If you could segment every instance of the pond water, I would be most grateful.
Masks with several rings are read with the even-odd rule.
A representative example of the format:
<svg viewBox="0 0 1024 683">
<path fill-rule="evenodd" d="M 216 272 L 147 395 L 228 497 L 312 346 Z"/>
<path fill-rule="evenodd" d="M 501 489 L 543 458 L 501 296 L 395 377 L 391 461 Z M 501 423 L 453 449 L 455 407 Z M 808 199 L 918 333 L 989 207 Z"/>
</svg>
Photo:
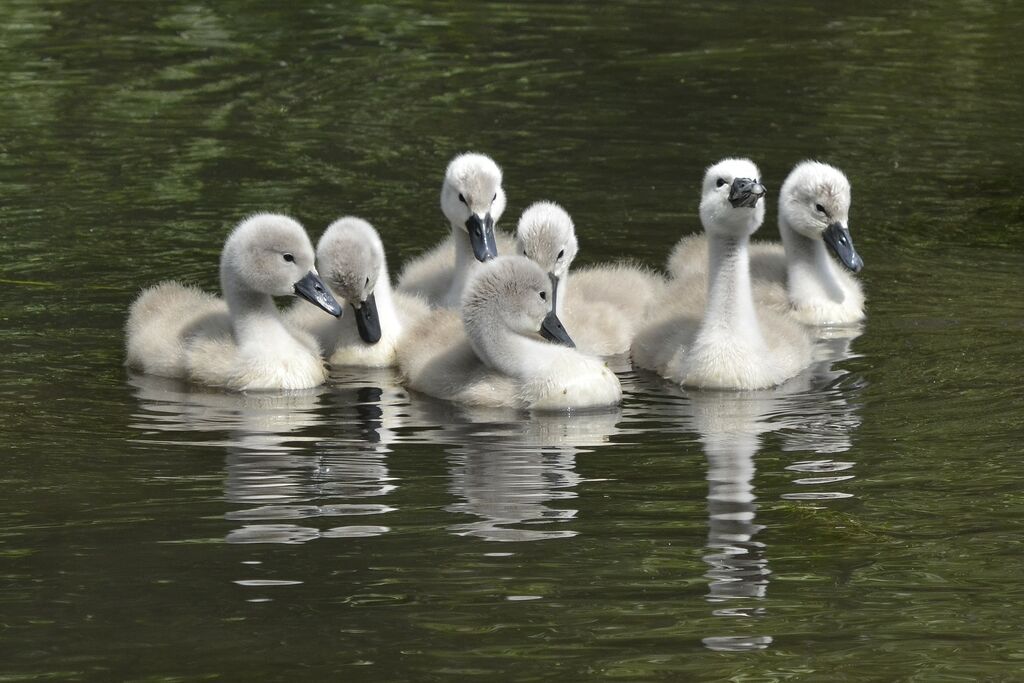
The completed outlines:
<svg viewBox="0 0 1024 683">
<path fill-rule="evenodd" d="M 0 203 L 0 449 L 0 680 L 737 680 L 1015 680 L 1024 675 L 1024 168 L 1024 4 L 995 0 L 830 3 L 624 2 L 608 5 L 543 2 L 269 3 L 231 0 L 147 3 L 82 0 L 7 0 L 0 8 Z M 229 227 L 255 209 L 290 212 L 316 237 L 333 218 L 350 212 L 370 219 L 383 235 L 394 271 L 446 231 L 436 198 L 447 159 L 467 149 L 489 152 L 503 167 L 510 202 L 505 227 L 534 199 L 553 198 L 572 212 L 581 238 L 580 265 L 624 256 L 659 267 L 678 237 L 693 231 L 703 167 L 726 155 L 748 155 L 760 165 L 772 198 L 793 163 L 812 156 L 843 167 L 854 185 L 851 228 L 864 259 L 870 318 L 858 336 L 824 339 L 814 368 L 779 390 L 744 394 L 683 391 L 615 359 L 626 395 L 619 410 L 565 416 L 467 411 L 405 391 L 391 372 L 337 371 L 329 386 L 294 396 L 224 395 L 124 371 L 121 330 L 127 305 L 141 287 L 173 276 L 216 290 L 218 250 Z M 762 238 L 776 235 L 772 202 Z"/>
</svg>

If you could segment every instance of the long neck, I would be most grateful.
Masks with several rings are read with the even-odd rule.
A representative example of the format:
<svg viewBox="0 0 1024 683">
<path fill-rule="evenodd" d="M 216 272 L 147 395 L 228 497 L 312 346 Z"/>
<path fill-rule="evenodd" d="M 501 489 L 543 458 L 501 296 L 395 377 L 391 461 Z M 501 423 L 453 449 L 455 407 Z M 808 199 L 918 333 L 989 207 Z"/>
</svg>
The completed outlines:
<svg viewBox="0 0 1024 683">
<path fill-rule="evenodd" d="M 844 300 L 845 294 L 837 276 L 835 264 L 828 254 L 826 246 L 822 240 L 809 238 L 793 230 L 786 221 L 780 218 L 779 229 L 786 254 L 788 282 L 788 288 L 791 296 L 802 299 L 815 298 L 824 298 L 840 304 Z"/>
<path fill-rule="evenodd" d="M 389 337 L 397 337 L 402 329 L 400 319 L 395 308 L 389 274 L 386 264 L 382 263 L 379 271 L 374 290 L 374 296 L 383 335 Z"/>
<path fill-rule="evenodd" d="M 741 334 L 750 339 L 754 335 L 761 336 L 755 311 L 750 280 L 748 237 L 730 238 L 714 235 L 709 237 L 709 282 L 708 299 L 702 329 Z"/>
<path fill-rule="evenodd" d="M 455 261 L 454 270 L 450 287 L 445 299 L 445 306 L 458 308 L 465 285 L 480 264 L 475 257 L 468 233 L 458 226 L 452 224 L 452 235 L 455 251 Z"/>
<path fill-rule="evenodd" d="M 485 315 L 475 319 L 466 326 L 467 335 L 475 352 L 486 365 L 504 374 L 521 380 L 525 380 L 548 373 L 548 369 L 555 363 L 560 355 L 560 348 L 548 343 L 528 338 L 510 331 L 497 315 Z"/>
<path fill-rule="evenodd" d="M 231 282 L 229 278 L 222 278 L 222 287 L 229 310 L 234 338 L 239 347 L 249 344 L 260 344 L 268 341 L 268 337 L 289 334 L 281 321 L 279 312 L 271 296 L 248 289 Z"/>
<path fill-rule="evenodd" d="M 565 303 L 568 288 L 569 270 L 558 280 L 558 285 L 555 294 L 555 313 L 559 318 L 563 318 Z"/>
</svg>

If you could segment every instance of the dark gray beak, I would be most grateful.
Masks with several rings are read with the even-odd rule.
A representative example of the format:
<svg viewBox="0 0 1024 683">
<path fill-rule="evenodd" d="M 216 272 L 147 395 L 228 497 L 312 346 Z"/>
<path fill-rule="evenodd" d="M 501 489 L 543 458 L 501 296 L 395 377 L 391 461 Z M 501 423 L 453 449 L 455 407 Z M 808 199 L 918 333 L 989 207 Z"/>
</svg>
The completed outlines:
<svg viewBox="0 0 1024 683">
<path fill-rule="evenodd" d="M 539 333 L 544 338 L 553 342 L 558 343 L 574 349 L 576 345 L 568 334 L 563 325 L 553 310 L 543 320 Z"/>
<path fill-rule="evenodd" d="M 331 294 L 320 278 L 314 272 L 310 271 L 300 280 L 294 284 L 294 291 L 296 295 L 312 303 L 335 317 L 342 317 L 343 309 Z"/>
<path fill-rule="evenodd" d="M 845 267 L 855 273 L 859 272 L 864 267 L 864 262 L 856 251 L 848 228 L 841 223 L 836 222 L 828 226 L 823 234 L 823 239 L 837 257 Z"/>
<path fill-rule="evenodd" d="M 376 344 L 380 339 L 382 334 L 380 324 L 378 312 L 375 301 L 375 296 L 371 293 L 369 297 L 358 306 L 353 305 L 358 332 L 362 340 L 369 344 Z"/>
<path fill-rule="evenodd" d="M 467 229 L 475 257 L 478 261 L 484 262 L 498 256 L 494 232 L 494 222 L 489 212 L 482 220 L 475 214 L 471 215 L 465 224 Z"/>
<path fill-rule="evenodd" d="M 548 273 L 549 277 L 552 283 L 552 293 L 551 310 L 545 318 L 542 323 L 540 331 L 541 336 L 550 341 L 562 344 L 571 348 L 575 348 L 575 344 L 564 327 L 556 313 L 558 279 L 554 274 Z"/>
<path fill-rule="evenodd" d="M 758 200 L 766 194 L 766 189 L 759 181 L 746 178 L 735 178 L 730 186 L 729 201 L 734 208 L 746 207 L 751 208 L 755 207 Z"/>
</svg>

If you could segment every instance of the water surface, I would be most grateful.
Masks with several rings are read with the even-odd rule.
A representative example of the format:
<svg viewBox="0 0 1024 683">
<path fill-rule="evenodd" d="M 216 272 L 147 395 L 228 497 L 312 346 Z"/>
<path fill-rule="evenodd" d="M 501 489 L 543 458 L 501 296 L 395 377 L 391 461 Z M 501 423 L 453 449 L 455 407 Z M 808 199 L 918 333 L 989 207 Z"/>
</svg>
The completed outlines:
<svg viewBox="0 0 1024 683">
<path fill-rule="evenodd" d="M 1 119 L 0 440 L 0 680 L 319 680 L 343 676 L 351 680 L 1014 680 L 1024 662 L 1022 604 L 1024 243 L 1024 51 L 1018 37 L 1024 9 L 1012 2 L 869 2 L 812 8 L 730 2 L 298 4 L 193 1 L 159 3 L 10 0 L 0 10 Z M 679 236 L 693 232 L 703 167 L 726 155 L 751 156 L 774 193 L 794 162 L 813 156 L 844 168 L 854 187 L 851 228 L 864 257 L 870 318 L 858 336 L 823 340 L 816 366 L 779 390 L 741 394 L 686 391 L 615 361 L 627 395 L 621 409 L 569 416 L 468 411 L 407 392 L 390 372 L 337 371 L 328 387 L 289 396 L 228 395 L 125 372 L 121 330 L 127 305 L 141 287 L 174 276 L 216 290 L 217 255 L 229 227 L 255 209 L 290 212 L 316 236 L 335 217 L 351 212 L 373 221 L 387 244 L 393 270 L 444 234 L 436 196 L 447 159 L 466 148 L 486 151 L 501 163 L 510 200 L 505 227 L 534 199 L 556 199 L 572 213 L 581 237 L 580 264 L 625 257 L 659 267 Z M 771 203 L 764 237 L 775 236 Z"/>
</svg>

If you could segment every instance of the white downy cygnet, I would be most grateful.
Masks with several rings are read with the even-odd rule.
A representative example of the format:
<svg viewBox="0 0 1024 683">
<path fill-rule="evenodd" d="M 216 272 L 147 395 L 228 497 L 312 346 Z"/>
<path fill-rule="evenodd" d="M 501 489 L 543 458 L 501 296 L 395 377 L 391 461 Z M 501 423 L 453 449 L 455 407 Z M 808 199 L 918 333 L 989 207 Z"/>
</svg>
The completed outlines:
<svg viewBox="0 0 1024 683">
<path fill-rule="evenodd" d="M 793 169 L 782 186 L 779 199 L 778 222 L 782 242 L 753 242 L 750 248 L 751 274 L 756 303 L 790 315 L 807 325 L 849 325 L 863 321 L 865 299 L 860 282 L 852 275 L 862 269 L 863 261 L 854 248 L 848 222 L 851 199 L 850 183 L 843 172 L 829 164 L 806 160 Z M 704 234 L 685 237 L 676 245 L 669 259 L 668 268 L 671 275 L 682 278 L 707 273 L 707 238 Z"/>
<path fill-rule="evenodd" d="M 388 367 L 397 363 L 396 349 L 405 330 L 430 311 L 428 304 L 417 296 L 392 291 L 383 245 L 377 232 L 366 220 L 349 216 L 338 219 L 329 226 L 317 244 L 316 261 L 319 273 L 336 298 L 351 305 L 354 315 L 337 318 L 297 301 L 284 315 L 288 323 L 314 335 L 324 352 L 324 356 L 332 366 Z"/>
<path fill-rule="evenodd" d="M 772 387 L 792 377 L 811 363 L 811 341 L 805 328 L 793 319 L 763 308 L 755 309 L 750 280 L 748 248 L 750 235 L 761 225 L 764 215 L 764 190 L 757 167 L 748 159 L 725 159 L 709 168 L 704 178 L 700 212 L 701 221 L 708 236 L 709 278 L 696 277 L 676 279 L 669 287 L 659 306 L 661 314 L 643 327 L 633 343 L 633 358 L 637 365 L 656 371 L 664 377 L 687 386 L 703 388 L 751 390 Z"/>
<path fill-rule="evenodd" d="M 476 271 L 481 263 L 503 253 L 512 253 L 513 240 L 505 234 L 495 230 L 495 226 L 506 206 L 506 196 L 502 186 L 502 173 L 497 164 L 487 155 L 467 152 L 456 157 L 449 164 L 443 181 L 440 198 L 441 209 L 451 225 L 451 235 L 428 251 L 407 263 L 398 278 L 397 289 L 420 296 L 434 306 L 457 309 L 466 283 Z"/>
<path fill-rule="evenodd" d="M 171 280 L 144 290 L 131 306 L 126 326 L 126 366 L 148 373 L 237 391 L 256 390 L 301 389 L 317 386 L 327 378 L 317 342 L 307 333 L 286 328 L 272 297 L 296 294 L 337 317 L 343 312 L 315 272 L 313 247 L 301 225 L 285 215 L 257 214 L 241 222 L 226 239 L 220 259 L 220 278 L 224 299 Z"/>
<path fill-rule="evenodd" d="M 409 387 L 433 396 L 468 405 L 539 410 L 553 410 L 612 406 L 621 402 L 621 388 L 617 377 L 603 362 L 569 347 L 571 342 L 551 308 L 553 292 L 549 278 L 534 262 L 520 256 L 503 256 L 483 264 L 467 286 L 460 315 L 452 311 L 435 310 L 408 333 L 407 341 L 399 348 L 399 364 Z M 538 333 L 558 344 L 536 338 Z"/>
<path fill-rule="evenodd" d="M 640 323 L 647 318 L 651 305 L 664 288 L 665 280 L 646 268 L 627 263 L 595 266 L 572 271 L 573 286 L 569 287 L 570 267 L 578 251 L 578 243 L 572 219 L 562 207 L 552 202 L 536 202 L 524 211 L 518 224 L 516 235 L 516 253 L 526 256 L 540 265 L 552 280 L 555 298 L 554 309 L 581 352 L 602 356 L 626 353 Z"/>
</svg>

